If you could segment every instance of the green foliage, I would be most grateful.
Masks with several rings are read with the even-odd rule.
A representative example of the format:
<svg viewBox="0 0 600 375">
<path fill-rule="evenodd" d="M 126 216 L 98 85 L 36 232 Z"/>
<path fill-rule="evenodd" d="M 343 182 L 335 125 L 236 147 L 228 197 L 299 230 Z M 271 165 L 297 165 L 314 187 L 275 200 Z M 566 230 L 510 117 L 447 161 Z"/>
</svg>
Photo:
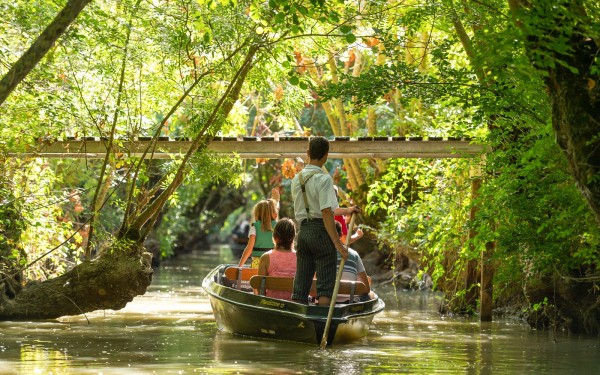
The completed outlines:
<svg viewBox="0 0 600 375">
<path fill-rule="evenodd" d="M 163 259 L 173 255 L 173 250 L 181 234 L 199 231 L 209 232 L 212 228 L 199 227 L 216 213 L 201 212 L 201 217 L 189 217 L 188 214 L 193 206 L 198 204 L 200 196 L 204 194 L 205 190 L 217 186 L 221 180 L 238 187 L 241 183 L 241 164 L 239 158 L 223 158 L 209 152 L 204 152 L 195 156 L 185 180 L 176 193 L 171 196 L 168 204 L 163 213 L 160 224 L 155 228 L 160 245 L 160 255 Z"/>
<path fill-rule="evenodd" d="M 553 140 L 551 129 L 547 126 L 522 139 L 519 143 L 511 143 L 512 149 L 493 154 L 489 161 L 490 170 L 501 168 L 502 172 L 484 186 L 479 204 L 481 208 L 475 227 L 487 227 L 499 244 L 495 255 L 500 265 L 496 278 L 504 283 L 518 283 L 523 279 L 546 277 L 556 273 L 571 277 L 585 277 L 594 271 L 600 261 L 600 254 L 598 244 L 600 232 L 595 224 L 589 208 L 570 177 L 565 159 Z M 503 262 L 518 266 L 514 269 L 502 267 Z M 496 228 L 488 227 L 494 221 Z"/>
<path fill-rule="evenodd" d="M 533 304 L 531 307 L 531 311 L 536 312 L 541 311 L 545 308 L 544 307 L 548 305 L 548 298 L 546 297 L 545 296 L 544 300 L 538 303 Z"/>
<path fill-rule="evenodd" d="M 49 165 L 39 160 L 22 163 L 17 161 L 5 163 L 2 191 L 2 203 L 0 207 L 0 254 L 6 262 L 19 269 L 25 270 L 25 276 L 29 279 L 43 279 L 61 274 L 69 266 L 77 261 L 82 252 L 82 235 L 77 232 L 76 225 L 73 221 L 74 209 L 74 200 L 77 195 L 65 190 L 59 190 L 59 193 L 52 197 L 54 190 L 61 187 L 59 182 Z M 31 261 L 45 254 L 44 261 L 31 264 L 26 270 L 25 266 Z"/>
<path fill-rule="evenodd" d="M 543 72 L 546 68 L 553 68 L 558 65 L 562 65 L 577 75 L 577 69 L 568 65 L 566 57 L 573 53 L 571 41 L 574 35 L 581 35 L 581 37 L 600 36 L 600 26 L 589 17 L 598 16 L 598 12 L 586 13 L 585 8 L 598 10 L 597 3 L 590 1 L 575 2 L 562 0 L 550 3 L 538 1 L 531 7 L 524 12 L 522 26 L 523 34 L 528 36 L 530 46 L 535 48 L 529 48 L 528 53 L 534 65 Z"/>
<path fill-rule="evenodd" d="M 460 273 L 461 267 L 456 258 L 457 254 L 464 261 L 478 256 L 469 252 L 466 240 L 470 185 L 468 176 L 469 160 L 424 160 L 396 159 L 391 161 L 385 175 L 381 176 L 381 181 L 373 183 L 370 187 L 368 197 L 369 203 L 366 210 L 369 215 L 383 213 L 384 220 L 378 231 L 378 238 L 381 243 L 386 245 L 394 252 L 407 252 L 412 256 L 418 255 L 425 272 L 429 272 L 436 284 L 443 277 L 448 278 L 457 277 Z"/>
<path fill-rule="evenodd" d="M 19 248 L 18 243 L 22 232 L 26 229 L 25 220 L 21 213 L 23 209 L 23 201 L 18 199 L 14 195 L 14 185 L 11 180 L 7 179 L 5 175 L 0 175 L 0 257 L 10 260 L 12 264 L 18 263 L 19 255 L 18 251 L 14 251 Z"/>
<path fill-rule="evenodd" d="M 18 151 L 31 150 L 48 142 L 67 137 L 108 136 L 111 126 L 116 123 L 116 137 L 122 139 L 154 135 L 158 129 L 159 135 L 195 137 L 203 126 L 239 64 L 247 44 L 255 35 L 245 12 L 248 3 L 169 2 L 156 6 L 151 3 L 127 0 L 118 3 L 92 2 L 46 57 L 29 75 L 26 82 L 17 88 L 3 105 L 3 117 L 0 132 L 2 150 Z M 42 278 L 60 273 L 80 260 L 87 229 L 84 224 L 93 211 L 92 198 L 97 184 L 107 184 L 107 202 L 97 216 L 94 246 L 98 250 L 111 241 L 123 218 L 127 184 L 133 183 L 130 169 L 137 160 L 126 153 L 114 156 L 108 169 L 108 181 L 99 181 L 100 160 L 85 160 L 48 162 L 37 160 L 16 165 L 10 174 L 7 162 L 3 159 L 2 177 L 8 184 L 2 217 L 13 217 L 14 204 L 19 204 L 23 220 L 14 220 L 11 242 L 5 250 L 10 253 L 22 247 L 25 251 L 23 261 L 32 260 L 55 247 L 59 247 L 30 269 L 30 277 Z M 3 27 L 1 57 L 8 64 L 23 52 L 40 30 L 56 14 L 57 4 L 19 1 L 11 4 L 0 3 L 0 8 L 10 10 L 14 16 L 0 21 L 11 27 Z M 144 163 L 134 187 L 140 196 L 163 176 L 169 182 L 179 162 Z M 234 169 L 229 159 L 220 162 L 213 156 L 206 156 L 187 177 L 193 181 L 223 178 L 236 183 L 227 171 Z M 194 91 L 179 104 L 183 92 L 201 80 Z M 180 194 L 171 198 L 171 206 L 176 207 Z M 216 134 L 220 121 L 208 133 Z M 177 105 L 170 118 L 165 116 Z"/>
<path fill-rule="evenodd" d="M 341 96 L 346 98 L 358 96 L 354 102 L 357 109 L 381 101 L 385 94 L 394 89 L 401 89 L 403 93 L 401 103 L 407 105 L 412 98 L 422 98 L 422 104 L 429 106 L 437 102 L 451 98 L 455 101 L 462 102 L 464 106 L 472 104 L 473 96 L 480 89 L 475 86 L 473 74 L 466 68 L 451 65 L 452 43 L 457 42 L 449 39 L 438 41 L 439 45 L 432 46 L 431 57 L 436 70 L 430 72 L 417 70 L 413 63 L 403 62 L 394 62 L 380 66 L 373 66 L 367 71 L 357 77 L 345 74 L 342 78 L 342 83 L 329 85 L 323 90 L 319 91 L 319 95 L 326 99 Z"/>
<path fill-rule="evenodd" d="M 196 137 L 203 129 L 240 64 L 249 44 L 261 46 L 240 97 L 228 119 L 220 118 L 207 130 L 208 135 L 289 134 L 333 134 L 321 102 L 341 98 L 350 135 L 403 135 L 471 137 L 492 150 L 485 158 L 482 188 L 474 202 L 470 194 L 472 170 L 480 159 L 360 161 L 368 186 L 368 214 L 382 221 L 376 232 L 381 245 L 417 257 L 438 286 L 461 299 L 467 294 L 461 283 L 467 261 L 479 259 L 488 241 L 498 242 L 494 255 L 496 295 L 511 293 L 538 278 L 557 274 L 577 278 L 593 275 L 599 264 L 599 233 L 592 216 L 569 175 L 567 165 L 552 136 L 550 103 L 543 89 L 545 68 L 567 64 L 572 34 L 599 39 L 600 11 L 596 1 L 533 1 L 513 14 L 504 0 L 459 3 L 451 0 L 349 2 L 316 0 L 271 0 L 267 2 L 217 0 L 150 2 L 128 0 L 117 2 L 93 1 L 51 51 L 1 107 L 0 149 L 16 152 L 32 149 L 64 137 L 107 136 L 114 123 L 118 139 L 146 136 Z M 85 230 L 68 239 L 90 216 L 101 163 L 88 160 L 49 162 L 37 159 L 12 164 L 4 159 L 0 179 L 0 252 L 22 264 L 57 246 L 48 259 L 29 270 L 31 278 L 55 275 L 80 260 Z M 202 153 L 191 161 L 182 187 L 170 197 L 158 231 L 163 256 L 170 254 L 179 234 L 216 214 L 205 211 L 190 219 L 189 211 L 204 192 L 220 180 L 248 188 L 249 202 L 266 196 L 272 186 L 287 186 L 278 173 L 279 161 L 245 162 Z M 138 197 L 160 182 L 163 189 L 174 177 L 181 160 L 143 162 L 137 182 L 131 180 L 130 168 L 139 160 L 125 152 L 110 161 L 107 202 L 98 217 L 96 246 L 111 242 L 124 214 L 127 186 L 133 186 Z M 9 67 L 60 8 L 50 1 L 0 1 L 0 8 L 11 16 L 2 18 L 0 60 Z M 333 81 L 330 60 L 338 70 L 339 83 L 318 88 L 318 80 Z M 361 58 L 360 72 L 351 70 L 351 51 Z M 374 130 L 366 128 L 367 118 L 375 112 Z M 307 73 L 310 61 L 314 62 L 316 78 Z M 597 55 L 589 71 L 598 74 Z M 469 210 L 477 208 L 476 220 L 469 220 Z"/>
<path fill-rule="evenodd" d="M 390 64 L 374 68 L 359 77 L 347 75 L 339 85 L 330 85 L 319 93 L 325 98 L 357 96 L 355 111 L 377 104 L 384 108 L 389 105 L 381 97 L 400 86 L 402 93 L 401 103 L 406 107 L 418 97 L 421 113 L 426 120 L 419 129 L 428 135 L 436 122 L 449 124 L 445 135 L 473 135 L 493 148 L 485 160 L 484 184 L 475 202 L 470 201 L 465 168 L 461 168 L 463 182 L 445 178 L 437 180 L 440 184 L 428 185 L 425 178 L 411 169 L 412 161 L 393 161 L 380 181 L 371 183 L 369 197 L 369 212 L 385 219 L 377 235 L 393 249 L 416 254 L 437 283 L 460 299 L 466 293 L 461 288 L 466 261 L 479 259 L 490 240 L 497 243 L 493 261 L 496 266 L 494 291 L 498 298 L 522 292 L 534 286 L 536 279 L 557 275 L 581 279 L 596 275 L 598 264 L 598 228 L 590 211 L 569 174 L 569 169 L 552 136 L 550 104 L 544 90 L 544 75 L 541 69 L 564 63 L 561 56 L 568 56 L 571 34 L 599 36 L 597 24 L 589 20 L 598 17 L 598 5 L 588 1 L 580 2 L 589 12 L 574 11 L 572 2 L 534 2 L 517 15 L 520 28 L 497 15 L 508 11 L 506 2 L 462 3 L 460 13 L 450 1 L 442 1 L 437 9 L 427 6 L 405 12 L 404 17 L 413 21 L 399 40 L 405 41 L 431 24 L 432 28 L 455 27 L 459 21 L 467 31 L 472 50 L 468 60 L 457 46 L 458 38 L 444 33 L 433 35 L 428 45 L 431 65 L 425 69 L 399 59 Z M 391 29 L 382 28 L 380 36 L 391 56 L 397 56 Z M 478 209 L 475 220 L 469 221 L 467 211 L 471 206 Z M 431 186 L 427 193 L 415 196 L 425 186 Z M 471 239 L 466 236 L 469 230 L 478 235 Z M 452 170 L 448 164 L 438 170 Z M 453 189 L 441 190 L 444 185 Z M 428 170 L 420 165 L 419 170 Z"/>
</svg>

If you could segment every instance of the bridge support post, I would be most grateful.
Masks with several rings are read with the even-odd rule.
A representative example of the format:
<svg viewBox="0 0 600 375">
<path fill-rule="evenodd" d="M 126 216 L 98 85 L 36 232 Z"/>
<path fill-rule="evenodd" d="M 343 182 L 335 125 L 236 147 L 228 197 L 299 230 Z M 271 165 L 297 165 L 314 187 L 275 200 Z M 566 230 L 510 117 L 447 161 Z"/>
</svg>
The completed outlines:
<svg viewBox="0 0 600 375">
<path fill-rule="evenodd" d="M 479 292 L 479 284 L 480 274 L 478 268 L 478 261 L 474 259 L 468 261 L 465 280 L 465 288 L 466 292 L 465 297 L 465 303 L 467 308 L 471 308 L 473 312 L 476 309 Z M 471 200 L 474 201 L 478 196 L 478 192 L 481 186 L 482 182 L 480 175 L 481 169 L 477 167 L 470 170 L 471 184 Z M 478 210 L 476 206 L 472 206 L 470 210 L 469 218 L 472 222 L 475 218 Z M 469 238 L 472 239 L 478 234 L 472 227 L 469 231 Z M 471 250 L 476 250 L 472 248 Z"/>
<path fill-rule="evenodd" d="M 480 269 L 480 283 L 479 287 L 480 297 L 480 321 L 485 322 L 492 321 L 493 295 L 493 278 L 495 269 L 494 268 L 493 259 L 496 242 L 489 242 L 485 244 L 485 249 L 482 249 L 481 253 L 479 269 Z M 477 191 L 481 186 L 482 182 L 481 178 L 482 172 L 481 174 L 482 167 L 485 163 L 485 155 L 483 155 L 480 164 L 478 165 L 476 177 L 473 180 L 472 190 L 473 198 L 476 198 L 478 194 Z M 470 217 L 474 218 L 476 213 L 476 207 L 475 212 L 471 212 L 472 216 Z M 495 225 L 495 223 L 491 223 L 491 225 Z"/>
<path fill-rule="evenodd" d="M 482 252 L 481 261 L 481 286 L 480 309 L 480 321 L 485 321 L 487 322 L 492 321 L 493 293 L 493 283 L 494 267 L 492 261 L 495 248 L 495 242 L 488 242 L 486 245 L 486 249 Z"/>
<path fill-rule="evenodd" d="M 493 302 L 492 298 L 493 292 L 493 283 L 494 267 L 492 262 L 495 246 L 495 242 L 489 242 L 481 252 L 479 262 L 475 259 L 468 261 L 465 280 L 465 288 L 466 292 L 465 299 L 466 306 L 476 309 L 477 299 L 479 294 L 480 321 L 491 321 Z M 480 163 L 472 167 L 470 171 L 471 185 L 471 196 L 472 200 L 477 199 L 482 183 L 482 167 L 485 162 L 485 157 L 483 157 Z M 477 214 L 478 208 L 474 205 L 470 211 L 470 220 L 474 220 Z M 469 234 L 470 240 L 478 234 L 474 229 L 470 229 Z"/>
</svg>

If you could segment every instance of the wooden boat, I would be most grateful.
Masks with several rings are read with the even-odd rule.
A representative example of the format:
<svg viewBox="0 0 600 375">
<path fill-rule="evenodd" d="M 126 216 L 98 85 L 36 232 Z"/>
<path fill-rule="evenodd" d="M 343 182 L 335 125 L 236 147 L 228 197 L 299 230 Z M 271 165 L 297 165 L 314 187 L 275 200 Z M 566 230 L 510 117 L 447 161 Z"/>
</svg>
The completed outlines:
<svg viewBox="0 0 600 375">
<path fill-rule="evenodd" d="M 256 269 L 242 268 L 240 273 L 238 268 L 230 265 L 220 265 L 211 271 L 203 281 L 203 288 L 209 295 L 211 305 L 219 329 L 241 335 L 253 337 L 277 340 L 293 341 L 311 344 L 319 344 L 322 338 L 328 312 L 328 307 L 312 305 L 305 305 L 286 300 L 271 298 L 263 295 L 265 289 L 290 290 L 294 279 L 262 276 L 256 276 Z M 347 304 L 336 304 L 328 337 L 328 345 L 350 342 L 365 336 L 375 315 L 384 309 L 385 303 L 373 292 L 373 298 L 366 301 Z M 359 294 L 364 284 L 345 281 L 340 284 L 340 294 L 349 294 L 352 301 L 354 293 Z M 260 294 L 254 294 L 252 286 L 260 290 Z"/>
</svg>

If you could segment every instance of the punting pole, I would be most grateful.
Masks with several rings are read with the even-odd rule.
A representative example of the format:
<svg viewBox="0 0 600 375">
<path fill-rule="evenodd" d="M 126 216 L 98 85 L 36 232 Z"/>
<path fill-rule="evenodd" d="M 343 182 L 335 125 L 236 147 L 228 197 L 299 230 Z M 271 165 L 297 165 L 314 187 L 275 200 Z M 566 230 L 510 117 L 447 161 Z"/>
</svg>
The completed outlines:
<svg viewBox="0 0 600 375">
<path fill-rule="evenodd" d="M 345 265 L 345 259 L 342 257 L 340 262 L 335 284 L 328 313 L 326 324 L 322 339 L 320 345 L 320 349 L 325 349 L 327 345 L 328 334 L 330 327 L 333 313 L 336 302 L 337 296 L 339 289 L 341 277 L 343 273 L 344 263 Z M 356 215 L 353 211 L 351 218 L 348 228 L 346 239 L 346 247 L 348 248 L 354 225 Z"/>
</svg>

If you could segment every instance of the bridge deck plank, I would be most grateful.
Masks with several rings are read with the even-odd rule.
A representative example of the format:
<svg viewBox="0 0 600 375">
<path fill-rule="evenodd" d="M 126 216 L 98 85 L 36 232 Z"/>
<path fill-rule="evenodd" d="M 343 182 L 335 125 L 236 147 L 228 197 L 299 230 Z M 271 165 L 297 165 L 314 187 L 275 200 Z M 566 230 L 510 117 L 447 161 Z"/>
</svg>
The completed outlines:
<svg viewBox="0 0 600 375">
<path fill-rule="evenodd" d="M 482 154 L 486 148 L 469 140 L 445 139 L 425 140 L 419 139 L 406 139 L 398 137 L 372 137 L 367 138 L 353 139 L 343 138 L 330 141 L 330 149 L 329 158 L 453 158 L 470 157 Z M 278 139 L 263 139 L 248 137 L 238 139 L 234 138 L 217 138 L 208 145 L 209 150 L 222 154 L 236 154 L 243 158 L 285 158 L 306 157 L 307 138 L 295 138 L 289 137 Z M 23 153 L 9 153 L 10 156 L 18 157 L 37 156 L 51 158 L 103 158 L 106 152 L 106 140 L 90 139 L 66 140 L 49 143 Z M 170 158 L 174 155 L 186 152 L 191 145 L 191 141 L 187 140 L 162 138 L 157 141 L 153 158 L 159 159 Z M 150 140 L 142 140 L 128 141 L 120 140 L 115 143 L 117 151 L 127 156 L 140 157 L 150 145 Z"/>
</svg>

